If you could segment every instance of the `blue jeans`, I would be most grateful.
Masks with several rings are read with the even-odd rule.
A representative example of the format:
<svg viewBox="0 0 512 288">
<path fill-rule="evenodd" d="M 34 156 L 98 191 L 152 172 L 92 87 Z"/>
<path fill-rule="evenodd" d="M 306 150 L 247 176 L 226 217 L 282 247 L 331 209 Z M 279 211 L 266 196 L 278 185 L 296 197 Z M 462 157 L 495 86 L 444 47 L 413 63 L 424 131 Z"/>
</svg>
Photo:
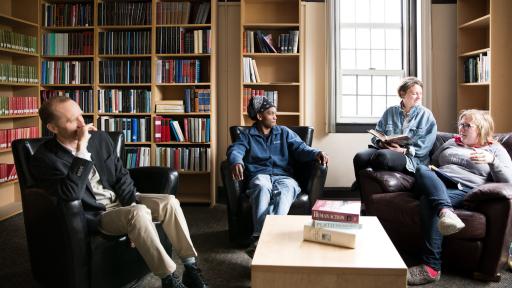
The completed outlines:
<svg viewBox="0 0 512 288">
<path fill-rule="evenodd" d="M 255 237 L 259 236 L 263 227 L 266 215 L 287 215 L 291 205 L 300 192 L 300 188 L 298 184 L 293 178 L 286 176 L 275 176 L 260 174 L 251 179 L 248 185 L 247 192 L 252 205 L 253 221 L 254 228 L 253 233 Z"/>
<path fill-rule="evenodd" d="M 415 178 L 414 192 L 420 195 L 420 204 L 422 227 L 424 241 L 422 251 L 422 258 L 425 264 L 437 270 L 441 270 L 441 256 L 443 236 L 438 229 L 437 225 L 439 220 L 439 213 L 442 208 L 456 208 L 462 206 L 466 192 L 456 189 L 447 188 L 440 178 L 432 171 L 427 167 L 423 165 L 419 165 L 416 169 Z"/>
</svg>

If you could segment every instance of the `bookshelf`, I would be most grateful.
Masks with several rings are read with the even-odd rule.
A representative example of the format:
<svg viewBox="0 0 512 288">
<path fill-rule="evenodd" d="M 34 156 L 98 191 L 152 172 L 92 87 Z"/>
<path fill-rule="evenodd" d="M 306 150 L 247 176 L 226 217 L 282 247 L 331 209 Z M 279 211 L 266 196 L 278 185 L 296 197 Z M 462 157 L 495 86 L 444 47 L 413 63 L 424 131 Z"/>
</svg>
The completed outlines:
<svg viewBox="0 0 512 288">
<path fill-rule="evenodd" d="M 458 42 L 457 77 L 458 81 L 457 94 L 457 107 L 458 111 L 471 108 L 484 110 L 488 110 L 495 122 L 495 132 L 512 132 L 512 123 L 509 119 L 510 110 L 512 99 L 509 94 L 510 70 L 512 63 L 512 58 L 509 50 L 512 44 L 510 37 L 512 33 L 512 2 L 504 0 L 459 0 L 457 4 L 457 17 L 458 29 L 457 38 Z"/>
<path fill-rule="evenodd" d="M 271 99 L 277 98 L 278 124 L 289 126 L 304 125 L 304 117 L 303 77 L 302 64 L 303 58 L 301 4 L 301 0 L 241 0 L 241 58 L 241 89 L 240 124 L 245 125 L 252 125 L 253 121 L 247 116 L 246 107 L 249 98 L 253 95 L 264 95 Z M 257 70 L 255 77 L 251 78 L 252 70 Z M 266 44 L 271 37 L 272 48 Z"/>
<path fill-rule="evenodd" d="M 58 61 L 80 63 L 87 61 L 92 64 L 83 70 L 91 74 L 90 79 L 79 79 L 73 83 L 45 81 L 41 84 L 41 98 L 48 97 L 54 94 L 67 94 L 81 104 L 85 119 L 106 130 L 125 131 L 127 154 L 126 167 L 142 165 L 162 165 L 158 153 L 163 147 L 171 151 L 198 150 L 206 152 L 209 148 L 210 159 L 199 164 L 210 167 L 210 171 L 195 171 L 189 162 L 187 169 L 178 169 L 180 181 L 177 197 L 183 203 L 202 203 L 215 205 L 216 199 L 215 163 L 216 159 L 216 53 L 215 49 L 216 33 L 216 1 L 134 0 L 80 0 L 72 1 L 47 0 L 42 2 L 41 36 L 54 32 L 50 39 L 61 45 L 68 43 L 70 53 L 54 53 L 41 55 L 41 64 L 45 67 L 44 61 Z M 170 141 L 157 141 L 155 122 L 160 116 L 177 121 L 183 131 L 185 119 L 194 118 L 209 119 L 209 142 L 178 141 L 171 135 Z M 195 91 L 199 89 L 210 90 L 210 111 L 156 113 L 156 105 L 162 101 L 183 100 L 186 90 Z M 45 15 L 62 12 L 63 7 L 67 7 L 67 11 L 76 10 L 87 16 L 77 20 L 70 16 L 58 18 L 60 22 L 53 21 Z M 74 41 L 92 46 L 76 52 Z M 57 50 L 61 52 L 63 48 L 51 47 L 50 51 Z M 190 13 L 188 19 L 183 11 L 188 9 Z M 88 41 L 91 34 L 92 42 Z M 133 135 L 138 130 L 137 137 Z"/>
<path fill-rule="evenodd" d="M 5 0 L 0 2 L 0 63 L 2 67 L 0 71 L 0 130 L 30 127 L 39 127 L 39 120 L 35 110 L 40 106 L 38 100 L 39 84 L 38 77 L 39 65 L 39 37 L 39 16 L 38 9 L 27 9 L 27 7 L 38 7 L 38 0 Z M 22 208 L 20 191 L 17 178 L 8 180 L 3 178 L 0 184 L 0 221 L 20 212 Z M 1 141 L 6 143 L 0 147 L 0 161 L 1 165 L 14 163 L 10 148 L 5 141 Z M 17 67 L 15 73 L 11 67 Z M 13 136 L 17 139 L 22 135 Z"/>
</svg>

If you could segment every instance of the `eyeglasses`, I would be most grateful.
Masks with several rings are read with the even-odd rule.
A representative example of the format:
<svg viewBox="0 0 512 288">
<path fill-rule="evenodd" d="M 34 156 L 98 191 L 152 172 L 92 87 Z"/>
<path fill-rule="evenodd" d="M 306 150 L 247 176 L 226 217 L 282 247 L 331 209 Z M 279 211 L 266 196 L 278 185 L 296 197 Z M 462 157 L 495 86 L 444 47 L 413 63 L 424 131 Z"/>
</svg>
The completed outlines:
<svg viewBox="0 0 512 288">
<path fill-rule="evenodd" d="M 459 123 L 458 126 L 459 128 L 464 129 L 469 129 L 473 127 L 475 127 L 475 125 L 468 123 Z"/>
</svg>

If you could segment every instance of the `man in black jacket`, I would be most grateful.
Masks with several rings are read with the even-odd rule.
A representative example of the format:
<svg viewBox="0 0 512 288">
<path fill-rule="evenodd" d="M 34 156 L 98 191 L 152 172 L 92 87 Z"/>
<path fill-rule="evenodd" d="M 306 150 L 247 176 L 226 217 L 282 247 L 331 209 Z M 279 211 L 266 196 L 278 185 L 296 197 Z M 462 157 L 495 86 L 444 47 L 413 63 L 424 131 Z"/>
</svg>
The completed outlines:
<svg viewBox="0 0 512 288">
<path fill-rule="evenodd" d="M 127 234 L 142 256 L 153 273 L 162 279 L 162 287 L 207 287 L 196 262 L 197 254 L 190 238 L 188 227 L 178 200 L 173 195 L 149 194 L 138 194 L 128 172 L 115 152 L 113 143 L 106 133 L 97 131 L 92 124 L 85 124 L 80 107 L 69 98 L 59 96 L 51 98 L 43 104 L 39 110 L 41 121 L 55 136 L 41 145 L 34 155 L 31 165 L 33 174 L 42 188 L 55 192 L 62 201 L 81 200 L 86 216 L 89 229 L 96 230 L 108 235 L 118 235 Z M 176 266 L 162 246 L 152 219 L 160 221 L 165 232 L 185 266 L 182 282 L 175 272 Z"/>
</svg>

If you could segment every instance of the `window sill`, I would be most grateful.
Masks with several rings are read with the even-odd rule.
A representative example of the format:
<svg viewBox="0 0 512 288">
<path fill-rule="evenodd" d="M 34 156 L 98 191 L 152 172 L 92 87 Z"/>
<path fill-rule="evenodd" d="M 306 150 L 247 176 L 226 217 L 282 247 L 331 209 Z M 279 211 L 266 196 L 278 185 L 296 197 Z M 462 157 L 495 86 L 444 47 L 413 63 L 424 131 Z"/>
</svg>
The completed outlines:
<svg viewBox="0 0 512 288">
<path fill-rule="evenodd" d="M 369 130 L 375 128 L 375 124 L 362 124 L 356 123 L 358 124 L 340 123 L 336 123 L 336 126 L 335 133 L 366 133 L 368 129 Z"/>
</svg>

